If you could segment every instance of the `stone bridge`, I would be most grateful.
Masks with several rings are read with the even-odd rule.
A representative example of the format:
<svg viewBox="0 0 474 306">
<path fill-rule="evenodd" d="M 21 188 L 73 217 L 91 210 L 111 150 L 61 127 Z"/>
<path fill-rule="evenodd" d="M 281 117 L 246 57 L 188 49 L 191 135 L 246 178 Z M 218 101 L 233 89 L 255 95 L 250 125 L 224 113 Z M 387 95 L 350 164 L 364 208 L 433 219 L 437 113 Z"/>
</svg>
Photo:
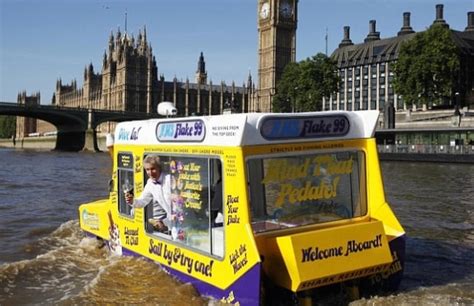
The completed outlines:
<svg viewBox="0 0 474 306">
<path fill-rule="evenodd" d="M 54 125 L 57 129 L 56 150 L 71 151 L 89 150 L 98 151 L 96 132 L 97 126 L 105 122 L 117 122 L 155 118 L 161 117 L 160 115 L 135 112 L 117 111 L 113 111 L 90 109 L 65 107 L 61 107 L 50 105 L 29 105 L 7 102 L 0 102 L 0 115 L 18 116 L 34 118 L 46 121 Z"/>
</svg>

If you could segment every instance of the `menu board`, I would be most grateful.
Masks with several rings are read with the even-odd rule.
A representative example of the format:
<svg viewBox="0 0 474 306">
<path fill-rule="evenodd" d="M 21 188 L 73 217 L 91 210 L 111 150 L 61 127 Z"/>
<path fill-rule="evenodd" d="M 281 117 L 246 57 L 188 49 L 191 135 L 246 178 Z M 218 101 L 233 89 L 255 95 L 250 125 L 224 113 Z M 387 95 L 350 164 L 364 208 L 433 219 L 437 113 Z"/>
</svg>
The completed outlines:
<svg viewBox="0 0 474 306">
<path fill-rule="evenodd" d="M 177 240 L 188 243 L 190 238 L 204 231 L 208 231 L 208 172 L 208 160 L 196 158 L 173 158 L 170 162 L 171 188 L 171 210 L 172 230 L 171 232 L 173 240 Z"/>
</svg>

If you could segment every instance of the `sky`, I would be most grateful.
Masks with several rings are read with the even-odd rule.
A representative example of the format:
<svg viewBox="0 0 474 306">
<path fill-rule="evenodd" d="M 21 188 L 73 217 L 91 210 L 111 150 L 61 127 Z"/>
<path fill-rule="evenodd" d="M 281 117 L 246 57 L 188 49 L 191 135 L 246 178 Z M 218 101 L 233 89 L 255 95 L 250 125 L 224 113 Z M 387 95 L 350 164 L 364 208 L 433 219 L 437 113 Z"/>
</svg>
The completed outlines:
<svg viewBox="0 0 474 306">
<path fill-rule="evenodd" d="M 139 30 L 146 26 L 147 37 L 157 61 L 158 73 L 170 81 L 176 76 L 179 81 L 188 79 L 193 83 L 200 51 L 204 53 L 208 78 L 215 84 L 225 81 L 229 86 L 234 80 L 238 87 L 245 83 L 250 72 L 255 82 L 258 78 L 258 59 L 257 0 L 101 0 L 0 0 L 0 102 L 16 102 L 18 92 L 25 91 L 30 94 L 40 91 L 42 104 L 50 104 L 57 80 L 61 78 L 64 85 L 75 79 L 80 88 L 83 83 L 83 73 L 86 66 L 92 63 L 96 72 L 101 72 L 103 55 L 111 32 L 116 33 L 119 27 L 123 34 L 127 22 L 127 33 L 136 37 Z M 343 26 L 350 26 L 350 37 L 355 44 L 362 43 L 369 31 L 369 20 L 376 20 L 376 28 L 382 38 L 395 37 L 402 25 L 404 12 L 411 12 L 411 26 L 416 31 L 422 31 L 431 25 L 436 16 L 436 4 L 444 4 L 444 18 L 451 29 L 463 31 L 467 25 L 467 13 L 474 10 L 474 0 L 298 0 L 298 25 L 296 37 L 297 45 L 297 62 L 318 53 L 326 53 L 326 32 L 328 55 L 334 51 L 343 38 Z"/>
</svg>

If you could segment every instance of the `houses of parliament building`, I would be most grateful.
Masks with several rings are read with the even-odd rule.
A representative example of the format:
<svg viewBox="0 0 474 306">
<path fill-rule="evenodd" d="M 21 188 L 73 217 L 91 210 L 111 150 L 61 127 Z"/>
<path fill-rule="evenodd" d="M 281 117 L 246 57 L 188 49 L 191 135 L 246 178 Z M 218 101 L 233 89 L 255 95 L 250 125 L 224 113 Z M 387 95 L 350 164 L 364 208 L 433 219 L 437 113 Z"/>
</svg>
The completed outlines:
<svg viewBox="0 0 474 306">
<path fill-rule="evenodd" d="M 92 63 L 85 67 L 83 75 L 83 86 L 79 87 L 76 80 L 66 84 L 59 78 L 56 83 L 56 88 L 51 103 L 58 106 L 119 111 L 131 111 L 152 113 L 156 111 L 158 103 L 165 101 L 173 102 L 178 112 L 177 116 L 204 115 L 220 114 L 227 110 L 234 112 L 248 112 L 271 111 L 271 98 L 275 94 L 277 81 L 283 72 L 284 67 L 291 61 L 295 61 L 296 47 L 296 16 L 297 0 L 258 0 L 257 8 L 259 40 L 258 89 L 250 74 L 240 87 L 233 81 L 229 85 L 223 81 L 216 84 L 209 81 L 203 52 L 199 55 L 194 83 L 188 79 L 183 82 L 175 78 L 166 81 L 163 75 L 159 76 L 155 57 L 150 44 L 147 39 L 146 28 L 139 32 L 136 38 L 120 31 L 109 34 L 108 49 L 104 52 L 101 71 L 96 71 Z M 50 124 L 32 119 L 17 117 L 17 138 L 22 138 L 29 133 L 55 129 Z M 29 96 L 23 92 L 18 95 L 18 103 L 39 104 L 39 93 Z M 109 123 L 107 127 L 100 127 L 101 132 L 110 132 L 115 125 Z"/>
<path fill-rule="evenodd" d="M 246 83 L 241 86 L 236 86 L 234 82 L 230 85 L 224 83 L 214 84 L 207 80 L 207 73 L 203 52 L 198 58 L 195 83 L 187 79 L 184 83 L 176 78 L 170 81 L 166 81 L 163 75 L 158 78 L 158 70 L 151 46 L 147 40 L 146 27 L 135 38 L 119 31 L 115 34 L 111 33 L 109 38 L 108 49 L 104 54 L 101 71 L 96 72 L 92 63 L 84 69 L 82 88 L 78 87 L 76 79 L 65 85 L 62 80 L 58 79 L 51 103 L 59 107 L 76 107 L 80 108 L 153 113 L 157 108 L 158 103 L 162 101 L 173 101 L 178 111 L 178 116 L 187 116 L 195 114 L 209 115 L 222 113 L 223 109 L 228 108 L 238 112 L 249 112 L 252 108 L 252 99 L 255 89 L 250 73 Z M 17 118 L 17 137 L 33 132 L 51 129 L 47 124 L 34 123 L 35 119 L 27 118 Z M 18 95 L 18 103 L 39 104 L 40 94 L 28 96 L 23 92 Z M 115 125 L 109 124 L 100 128 L 104 132 L 109 132 Z"/>
<path fill-rule="evenodd" d="M 52 103 L 59 106 L 80 107 L 85 108 L 152 113 L 156 111 L 157 104 L 162 101 L 173 101 L 178 109 L 178 116 L 188 116 L 194 114 L 208 115 L 221 113 L 226 106 L 235 108 L 236 111 L 243 112 L 249 111 L 254 87 L 250 74 L 246 84 L 237 87 L 234 82 L 229 86 L 222 82 L 218 84 L 213 84 L 207 80 L 206 65 L 202 51 L 197 62 L 196 78 L 194 83 L 187 78 L 185 82 L 179 81 L 176 77 L 171 81 L 166 81 L 163 75 L 159 77 L 156 61 L 146 35 L 146 27 L 142 32 L 140 31 L 136 40 L 126 33 L 122 34 L 119 29 L 115 36 L 112 32 L 108 44 L 108 51 L 104 53 L 101 72 L 96 73 L 92 64 L 85 68 L 84 73 L 83 87 L 78 89 L 75 80 L 70 84 L 63 84 L 61 80 L 57 80 L 56 89 Z"/>
</svg>

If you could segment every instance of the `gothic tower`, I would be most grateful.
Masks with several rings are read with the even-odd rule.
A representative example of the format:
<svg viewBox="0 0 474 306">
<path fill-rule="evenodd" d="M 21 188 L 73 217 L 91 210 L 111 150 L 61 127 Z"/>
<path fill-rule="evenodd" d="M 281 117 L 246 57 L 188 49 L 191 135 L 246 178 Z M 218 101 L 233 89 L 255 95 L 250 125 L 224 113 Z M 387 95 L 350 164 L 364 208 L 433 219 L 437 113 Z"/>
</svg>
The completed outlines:
<svg viewBox="0 0 474 306">
<path fill-rule="evenodd" d="M 207 72 L 205 68 L 205 63 L 204 59 L 203 52 L 201 52 L 198 63 L 196 74 L 196 83 L 199 84 L 203 85 L 207 83 Z"/>
<path fill-rule="evenodd" d="M 146 29 L 145 27 L 142 34 L 140 30 L 137 39 L 127 33 L 122 33 L 118 30 L 116 36 L 111 33 L 109 40 L 109 51 L 104 53 L 102 72 L 102 109 L 142 112 L 151 112 L 156 109 L 157 101 L 157 94 L 156 90 L 158 82 L 156 60 L 152 54 L 152 50 L 151 45 L 147 42 Z"/>
<path fill-rule="evenodd" d="M 296 61 L 296 39 L 297 17 L 297 4 L 298 0 L 258 0 L 258 23 L 259 43 L 258 56 L 259 54 L 258 73 L 258 92 L 256 109 L 253 111 L 272 111 L 272 98 L 276 90 L 276 85 L 282 74 L 285 67 L 288 63 Z"/>
<path fill-rule="evenodd" d="M 37 132 L 37 119 L 33 118 L 26 117 L 22 117 L 16 116 L 16 134 L 15 138 L 20 139 L 25 138 L 23 137 L 28 137 L 29 134 Z M 19 93 L 17 97 L 17 103 L 20 104 L 30 106 L 35 106 L 40 105 L 40 92 L 31 95 L 27 95 L 26 91 L 22 91 L 24 92 Z"/>
</svg>

